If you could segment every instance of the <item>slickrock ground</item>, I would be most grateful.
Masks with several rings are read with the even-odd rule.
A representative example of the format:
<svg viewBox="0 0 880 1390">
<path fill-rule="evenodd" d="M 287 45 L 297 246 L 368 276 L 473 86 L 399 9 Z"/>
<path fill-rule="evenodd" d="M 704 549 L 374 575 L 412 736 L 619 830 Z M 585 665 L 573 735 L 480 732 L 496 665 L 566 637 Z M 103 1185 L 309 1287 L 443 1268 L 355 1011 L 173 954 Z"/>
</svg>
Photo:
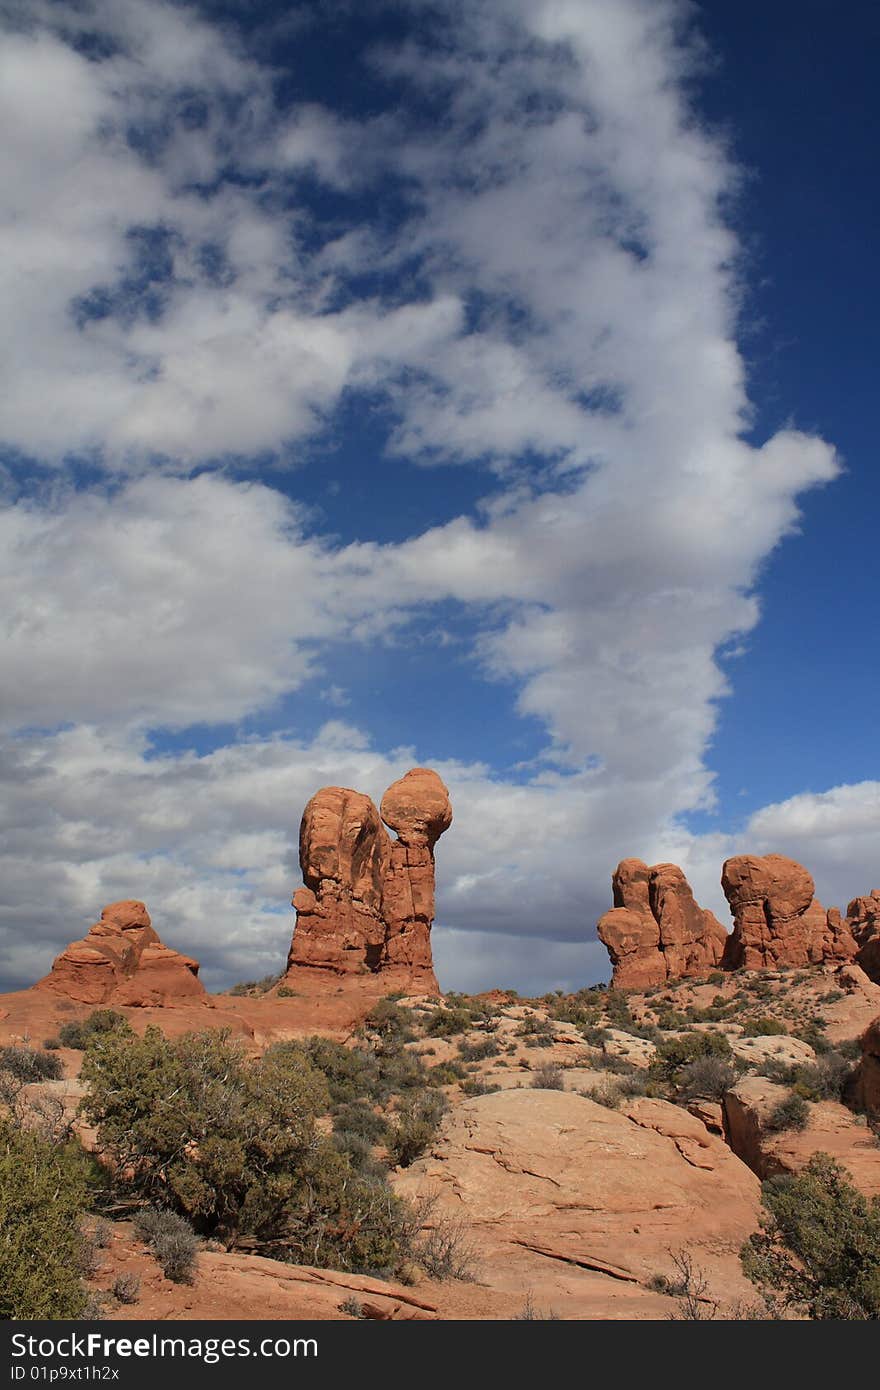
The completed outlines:
<svg viewBox="0 0 880 1390">
<path fill-rule="evenodd" d="M 438 1210 L 462 1222 L 474 1249 L 481 1282 L 510 1295 L 530 1291 L 533 1300 L 564 1318 L 663 1318 L 670 1302 L 650 1287 L 658 1274 L 674 1277 L 673 1252 L 686 1246 L 709 1277 L 711 1296 L 727 1303 L 754 1293 L 739 1271 L 738 1248 L 757 1224 L 759 1185 L 754 1175 L 693 1116 L 661 1101 L 634 1101 L 623 1114 L 580 1096 L 552 1090 L 510 1090 L 466 1100 L 456 1108 L 431 1151 L 396 1178 L 396 1189 L 405 1194 L 438 1193 Z"/>
</svg>

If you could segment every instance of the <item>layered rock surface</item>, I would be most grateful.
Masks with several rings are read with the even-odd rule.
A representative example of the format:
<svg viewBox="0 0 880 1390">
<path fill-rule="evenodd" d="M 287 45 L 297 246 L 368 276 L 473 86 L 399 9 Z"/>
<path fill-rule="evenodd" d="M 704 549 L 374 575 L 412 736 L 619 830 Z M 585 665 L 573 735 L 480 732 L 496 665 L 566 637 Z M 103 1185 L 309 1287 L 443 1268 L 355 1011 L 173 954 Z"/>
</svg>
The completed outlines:
<svg viewBox="0 0 880 1390">
<path fill-rule="evenodd" d="M 453 821 L 447 788 L 433 770 L 415 767 L 386 791 L 379 811 L 369 797 L 347 788 L 327 787 L 318 791 L 305 808 L 300 829 L 300 863 L 305 884 L 292 897 L 297 916 L 288 962 L 288 971 L 314 966 L 340 974 L 395 973 L 414 988 L 435 991 L 430 940 L 434 911 L 434 844 Z M 385 827 L 386 823 L 397 835 L 393 840 Z"/>
<path fill-rule="evenodd" d="M 124 900 L 105 906 L 101 918 L 81 940 L 72 943 L 55 959 L 51 971 L 35 987 L 77 1002 L 136 1007 L 162 1006 L 207 1001 L 207 995 L 198 977 L 199 963 L 193 959 L 164 945 L 153 928 L 150 916 L 142 901 Z"/>
<path fill-rule="evenodd" d="M 674 864 L 660 864 L 650 867 L 639 859 L 625 859 L 619 864 L 612 878 L 614 907 L 599 920 L 597 930 L 612 959 L 614 985 L 619 988 L 643 989 L 662 984 L 668 979 L 702 975 L 717 967 L 722 958 L 727 938 L 724 928 L 710 911 L 700 908 L 682 871 Z"/>
<path fill-rule="evenodd" d="M 573 1093 L 521 1088 L 462 1101 L 447 1118 L 429 1153 L 396 1175 L 395 1188 L 404 1195 L 436 1194 L 438 1213 L 462 1223 L 475 1252 L 478 1279 L 497 1290 L 531 1290 L 533 1303 L 562 1317 L 663 1318 L 670 1302 L 652 1289 L 657 1273 L 673 1273 L 671 1253 L 686 1247 L 708 1279 L 710 1293 L 726 1305 L 751 1293 L 739 1267 L 738 1248 L 757 1225 L 760 1187 L 754 1174 L 694 1116 L 660 1100 L 633 1100 L 624 1114 Z"/>
<path fill-rule="evenodd" d="M 880 1159 L 875 1136 L 865 1122 L 837 1101 L 821 1101 L 810 1105 L 806 1128 L 775 1130 L 770 1117 L 778 1106 L 790 1096 L 789 1089 L 755 1074 L 741 1080 L 724 1097 L 724 1129 L 731 1148 L 761 1179 L 777 1174 L 800 1172 L 815 1152 L 825 1152 L 845 1167 L 856 1184 L 868 1197 L 880 1193 Z"/>
</svg>

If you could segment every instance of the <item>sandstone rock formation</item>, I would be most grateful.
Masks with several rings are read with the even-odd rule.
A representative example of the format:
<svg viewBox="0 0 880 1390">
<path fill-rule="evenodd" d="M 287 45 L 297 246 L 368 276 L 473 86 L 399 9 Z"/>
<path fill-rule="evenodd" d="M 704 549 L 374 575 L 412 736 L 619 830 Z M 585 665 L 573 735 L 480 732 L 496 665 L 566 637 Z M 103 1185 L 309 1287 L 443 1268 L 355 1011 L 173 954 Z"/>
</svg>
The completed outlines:
<svg viewBox="0 0 880 1390">
<path fill-rule="evenodd" d="M 206 1001 L 207 995 L 198 977 L 198 962 L 164 945 L 153 928 L 145 905 L 141 901 L 125 900 L 108 905 L 102 910 L 101 919 L 90 928 L 86 937 L 69 945 L 55 960 L 51 972 L 34 986 L 75 1001 L 96 1005 L 159 1006 Z"/>
<path fill-rule="evenodd" d="M 670 1252 L 686 1247 L 707 1277 L 710 1293 L 726 1306 L 752 1294 L 739 1266 L 739 1246 L 758 1225 L 759 1181 L 699 1119 L 664 1101 L 636 1100 L 623 1111 L 612 1110 L 574 1093 L 523 1088 L 469 1098 L 454 1107 L 428 1153 L 394 1177 L 395 1189 L 404 1195 L 437 1194 L 437 1213 L 459 1222 L 474 1249 L 481 1283 L 499 1291 L 531 1292 L 533 1305 L 564 1318 L 664 1318 L 671 1304 L 652 1287 L 658 1273 L 674 1273 Z"/>
<path fill-rule="evenodd" d="M 725 952 L 724 966 L 751 970 L 844 962 L 856 956 L 857 947 L 848 922 L 844 922 L 835 908 L 827 912 L 814 898 L 815 884 L 809 872 L 797 862 L 780 855 L 772 854 L 762 857 L 744 855 L 727 859 L 722 870 L 722 885 L 734 919 L 734 927 Z"/>
<path fill-rule="evenodd" d="M 703 975 L 716 968 L 722 958 L 727 938 L 724 928 L 710 911 L 700 908 L 681 869 L 672 864 L 661 864 L 650 867 L 639 859 L 625 859 L 619 864 L 612 878 L 614 907 L 601 918 L 597 927 L 599 937 L 608 949 L 612 961 L 614 987 L 629 989 L 643 989 L 663 984 L 669 979 Z"/>
<path fill-rule="evenodd" d="M 854 1077 L 852 1100 L 858 1108 L 864 1111 L 875 1120 L 880 1120 L 880 1016 L 869 1025 L 860 1040 L 862 1055 Z"/>
<path fill-rule="evenodd" d="M 872 981 L 880 983 L 880 890 L 875 889 L 868 895 L 857 898 L 850 902 L 847 911 L 847 923 L 857 946 L 856 961 Z"/>
<path fill-rule="evenodd" d="M 447 789 L 434 771 L 415 767 L 388 789 L 381 802 L 381 815 L 369 797 L 347 788 L 329 787 L 319 790 L 305 808 L 300 829 L 300 863 L 305 884 L 292 896 L 297 918 L 287 968 L 316 967 L 342 974 L 377 972 L 394 974 L 411 987 L 436 993 L 429 937 L 434 914 L 434 845 L 453 820 Z M 397 834 L 393 840 L 383 821 Z"/>
</svg>

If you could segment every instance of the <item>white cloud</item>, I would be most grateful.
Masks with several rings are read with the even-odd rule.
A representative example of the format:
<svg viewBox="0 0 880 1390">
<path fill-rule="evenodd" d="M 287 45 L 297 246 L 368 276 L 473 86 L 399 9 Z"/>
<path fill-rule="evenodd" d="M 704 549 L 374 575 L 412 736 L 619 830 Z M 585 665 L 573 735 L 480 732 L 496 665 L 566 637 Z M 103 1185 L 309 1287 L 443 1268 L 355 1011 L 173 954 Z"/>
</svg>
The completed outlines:
<svg viewBox="0 0 880 1390">
<path fill-rule="evenodd" d="M 217 976 L 261 973 L 286 945 L 292 848 L 301 807 L 321 782 L 347 782 L 378 795 L 416 756 L 372 751 L 358 684 L 325 697 L 352 712 L 307 746 L 290 736 L 231 745 L 208 756 L 148 756 L 140 730 L 237 720 L 276 701 L 319 670 L 327 642 L 383 640 L 442 599 L 462 605 L 486 676 L 511 682 L 511 709 L 544 722 L 557 766 L 521 786 L 487 768 L 444 767 L 454 787 L 457 824 L 439 852 L 446 961 L 463 980 L 501 938 L 515 970 L 540 957 L 539 941 L 557 942 L 541 978 L 574 969 L 608 897 L 609 874 L 622 854 L 679 858 L 714 901 L 725 836 L 696 840 L 676 828 L 676 815 L 712 801 L 707 749 L 726 682 L 714 654 L 759 620 L 756 582 L 767 556 L 798 524 L 797 495 L 838 472 L 831 445 L 788 428 L 757 449 L 742 438 L 750 412 L 737 336 L 738 245 L 720 210 L 738 175 L 718 141 L 699 129 L 682 91 L 693 60 L 675 37 L 684 6 L 652 0 L 521 0 L 430 8 L 453 19 L 443 43 L 399 47 L 376 58 L 390 81 L 413 81 L 443 112 L 427 134 L 392 111 L 359 124 L 315 103 L 276 109 L 268 70 L 221 30 L 179 5 L 129 0 L 66 10 L 36 1 L 22 7 L 0 53 L 5 129 L 0 257 L 4 286 L 2 441 L 47 464 L 85 451 L 96 469 L 136 476 L 22 499 L 2 511 L 4 717 L 9 728 L 73 728 L 11 741 L 7 758 L 17 837 L 3 895 L 17 941 L 61 943 L 114 895 L 145 896 L 169 939 L 201 954 Z M 396 417 L 390 448 L 415 464 L 468 460 L 500 479 L 492 504 L 396 545 L 336 545 L 305 533 L 302 511 L 264 481 L 249 486 L 192 466 L 273 452 L 322 428 L 347 386 L 380 393 Z M 845 844 L 824 801 L 815 832 L 803 828 L 804 805 L 751 825 L 758 846 L 786 834 L 830 866 Z M 336 190 L 363 193 L 325 235 L 291 175 L 305 172 Z M 403 177 L 411 211 L 391 230 L 370 218 L 371 197 L 393 175 Z M 92 28 L 108 41 L 105 57 L 70 46 Z M 432 756 L 428 709 L 419 759 Z M 230 158 L 249 181 L 224 180 Z"/>
</svg>

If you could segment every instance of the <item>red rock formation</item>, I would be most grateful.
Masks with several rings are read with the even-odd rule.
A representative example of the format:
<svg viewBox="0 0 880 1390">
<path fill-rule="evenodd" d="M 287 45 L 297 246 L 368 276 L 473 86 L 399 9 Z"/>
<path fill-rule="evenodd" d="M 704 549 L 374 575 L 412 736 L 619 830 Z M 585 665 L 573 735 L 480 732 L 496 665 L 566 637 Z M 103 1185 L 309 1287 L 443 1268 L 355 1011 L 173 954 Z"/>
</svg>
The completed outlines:
<svg viewBox="0 0 880 1390">
<path fill-rule="evenodd" d="M 103 908 L 100 921 L 91 927 L 86 937 L 69 945 L 56 959 L 50 972 L 35 987 L 81 1002 L 98 1005 L 159 1006 L 206 1001 L 207 995 L 198 977 L 198 962 L 164 945 L 152 927 L 150 917 L 142 901 L 124 900 Z"/>
<path fill-rule="evenodd" d="M 748 970 L 800 967 L 829 962 L 841 963 L 853 958 L 858 950 L 851 929 L 834 908 L 827 912 L 814 898 L 815 883 L 806 869 L 795 861 L 775 854 L 764 856 L 737 856 L 726 861 L 722 870 L 722 885 L 734 919 L 734 928 L 725 951 L 724 966 L 731 969 L 744 968 Z"/>
<path fill-rule="evenodd" d="M 855 1073 L 852 1090 L 852 1100 L 858 1109 L 866 1112 L 874 1119 L 880 1119 L 880 1016 L 869 1025 L 860 1039 L 862 1056 Z"/>
<path fill-rule="evenodd" d="M 650 867 L 639 859 L 627 859 L 619 863 L 612 880 L 614 907 L 600 919 L 597 930 L 612 959 L 614 987 L 640 990 L 665 983 L 667 979 L 705 975 L 721 962 L 727 938 L 724 928 L 710 911 L 700 908 L 681 869 L 672 864 L 661 864 Z"/>
<path fill-rule="evenodd" d="M 325 787 L 315 794 L 305 808 L 300 829 L 300 862 L 305 885 L 294 894 L 293 904 L 297 912 L 297 924 L 287 964 L 326 967 L 343 973 L 375 968 L 380 962 L 386 934 L 382 910 L 383 886 L 391 855 L 391 843 L 374 804 L 368 796 L 345 788 Z"/>
<path fill-rule="evenodd" d="M 434 844 L 452 821 L 447 789 L 435 772 L 416 767 L 389 788 L 382 800 L 381 817 L 370 797 L 349 789 L 330 787 L 319 790 L 305 808 L 300 831 L 300 861 L 305 885 L 292 896 L 297 918 L 288 961 L 288 971 L 304 966 L 328 969 L 338 973 L 395 972 L 412 987 L 435 991 L 429 935 L 434 914 Z M 383 820 L 398 834 L 395 840 L 386 831 Z"/>
<path fill-rule="evenodd" d="M 856 944 L 857 951 L 855 959 L 871 980 L 880 984 L 880 890 L 875 889 L 868 895 L 854 899 L 849 905 L 847 911 L 847 924 Z"/>
<path fill-rule="evenodd" d="M 382 964 L 432 970 L 430 932 L 434 914 L 434 844 L 452 822 L 452 813 L 447 790 L 437 774 L 427 769 L 417 768 L 410 771 L 387 790 L 381 801 L 381 817 L 399 838 L 391 845 L 391 855 L 383 888 L 383 914 L 387 923 Z"/>
</svg>

